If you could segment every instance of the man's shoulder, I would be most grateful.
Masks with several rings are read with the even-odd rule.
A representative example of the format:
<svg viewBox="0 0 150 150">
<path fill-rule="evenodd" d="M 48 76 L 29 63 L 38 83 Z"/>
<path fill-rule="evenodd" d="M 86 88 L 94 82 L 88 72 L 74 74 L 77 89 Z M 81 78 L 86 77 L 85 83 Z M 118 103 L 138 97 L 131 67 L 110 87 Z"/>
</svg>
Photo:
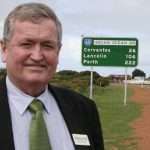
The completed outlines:
<svg viewBox="0 0 150 150">
<path fill-rule="evenodd" d="M 61 106 L 66 109 L 64 110 L 69 110 L 70 113 L 72 109 L 75 113 L 76 114 L 81 115 L 85 114 L 83 115 L 89 115 L 88 117 L 93 114 L 93 112 L 97 111 L 96 105 L 94 101 L 87 97 L 77 92 L 70 89 L 63 88 L 59 87 L 49 86 L 49 89 L 55 98 L 59 106 Z"/>
<path fill-rule="evenodd" d="M 68 101 L 73 101 L 75 103 L 79 103 L 90 104 L 94 103 L 93 100 L 92 100 L 86 96 L 70 89 L 59 87 L 51 86 L 50 84 L 49 88 L 53 95 L 55 96 L 55 95 L 64 100 L 66 101 L 70 100 Z"/>
</svg>

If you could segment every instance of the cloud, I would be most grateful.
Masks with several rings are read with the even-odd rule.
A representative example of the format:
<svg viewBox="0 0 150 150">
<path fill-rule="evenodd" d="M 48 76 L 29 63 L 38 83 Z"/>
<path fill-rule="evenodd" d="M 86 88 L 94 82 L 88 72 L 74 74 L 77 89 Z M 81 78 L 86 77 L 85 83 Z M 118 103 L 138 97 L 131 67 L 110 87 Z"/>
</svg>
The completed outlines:
<svg viewBox="0 0 150 150">
<path fill-rule="evenodd" d="M 63 26 L 64 30 L 64 34 L 67 34 L 71 36 L 79 36 L 78 39 L 83 34 L 86 36 L 121 37 L 136 37 L 139 41 L 139 65 L 136 67 L 145 68 L 146 72 L 150 73 L 146 66 L 150 65 L 149 57 L 150 53 L 149 49 L 150 45 L 149 38 L 150 32 L 149 28 L 150 24 L 149 18 L 150 10 L 150 2 L 146 0 L 140 1 L 142 0 L 135 0 L 131 1 L 129 0 L 123 1 L 117 0 L 93 1 L 89 0 L 85 1 L 75 1 L 70 3 L 63 0 L 65 7 L 63 8 L 59 5 L 59 14 L 62 21 Z M 80 52 L 80 48 L 78 46 L 76 50 Z M 116 69 L 114 66 L 113 71 Z M 134 69 L 133 67 L 128 70 Z M 105 69 L 108 70 L 108 68 Z M 69 47 L 68 50 L 69 52 Z M 118 67 L 117 70 L 118 72 Z"/>
</svg>

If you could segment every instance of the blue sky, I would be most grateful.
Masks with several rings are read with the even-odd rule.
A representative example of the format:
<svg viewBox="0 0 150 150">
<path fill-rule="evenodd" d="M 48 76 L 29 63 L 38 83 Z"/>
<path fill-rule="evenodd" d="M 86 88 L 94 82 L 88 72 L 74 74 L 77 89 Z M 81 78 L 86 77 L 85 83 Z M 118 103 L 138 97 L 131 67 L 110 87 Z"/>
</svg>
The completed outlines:
<svg viewBox="0 0 150 150">
<path fill-rule="evenodd" d="M 28 0 L 5 0 L 0 6 L 1 13 L 0 18 L 0 35 L 2 38 L 3 27 L 3 23 L 5 18 L 10 11 L 17 5 L 21 3 L 28 2 L 40 2 L 44 3 L 48 5 L 55 11 L 62 23 L 63 29 L 63 39 L 62 43 L 63 45 L 60 53 L 60 57 L 59 61 L 58 70 L 74 70 L 78 71 L 85 70 L 90 70 L 90 67 L 86 67 L 82 66 L 81 61 L 81 43 L 82 35 L 87 36 L 113 37 L 130 37 L 137 38 L 139 42 L 139 63 L 136 68 L 143 70 L 146 73 L 147 77 L 150 76 L 150 68 L 149 70 L 150 62 L 149 58 L 150 56 L 150 21 L 149 17 L 150 13 L 150 0 L 88 0 Z M 104 76 L 111 74 L 124 74 L 126 68 L 114 67 L 94 67 L 94 70 Z M 135 68 L 128 68 L 128 74 L 131 74 Z M 1 62 L 0 66 L 2 66 Z"/>
</svg>

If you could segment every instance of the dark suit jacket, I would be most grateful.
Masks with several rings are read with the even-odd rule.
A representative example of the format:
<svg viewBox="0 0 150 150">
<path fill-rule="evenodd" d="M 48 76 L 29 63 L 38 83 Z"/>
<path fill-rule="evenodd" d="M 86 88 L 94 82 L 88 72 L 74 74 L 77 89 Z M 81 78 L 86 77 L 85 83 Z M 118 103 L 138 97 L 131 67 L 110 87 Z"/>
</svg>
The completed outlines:
<svg viewBox="0 0 150 150">
<path fill-rule="evenodd" d="M 86 97 L 83 96 L 72 91 L 60 88 L 49 86 L 49 90 L 51 91 L 55 98 L 66 123 L 72 139 L 74 145 L 76 150 L 104 150 L 103 139 L 102 134 L 101 127 L 98 114 L 95 103 L 91 100 Z M 14 144 L 12 127 L 11 120 L 10 108 L 9 107 L 7 94 L 6 83 L 5 79 L 4 79 L 0 81 L 0 131 L 0 150 L 15 150 Z M 87 146 L 75 145 L 74 141 L 72 137 L 72 134 L 85 134 L 89 137 L 90 146 Z"/>
</svg>

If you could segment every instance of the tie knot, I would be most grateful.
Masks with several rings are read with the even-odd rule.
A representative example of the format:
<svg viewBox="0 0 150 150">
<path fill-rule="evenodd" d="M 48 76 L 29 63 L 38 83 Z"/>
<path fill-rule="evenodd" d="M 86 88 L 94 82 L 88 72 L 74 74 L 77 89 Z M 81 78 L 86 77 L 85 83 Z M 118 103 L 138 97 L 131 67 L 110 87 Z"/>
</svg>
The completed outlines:
<svg viewBox="0 0 150 150">
<path fill-rule="evenodd" d="M 38 111 L 42 111 L 43 109 L 43 104 L 40 100 L 34 99 L 29 105 L 29 110 L 34 113 Z"/>
</svg>

